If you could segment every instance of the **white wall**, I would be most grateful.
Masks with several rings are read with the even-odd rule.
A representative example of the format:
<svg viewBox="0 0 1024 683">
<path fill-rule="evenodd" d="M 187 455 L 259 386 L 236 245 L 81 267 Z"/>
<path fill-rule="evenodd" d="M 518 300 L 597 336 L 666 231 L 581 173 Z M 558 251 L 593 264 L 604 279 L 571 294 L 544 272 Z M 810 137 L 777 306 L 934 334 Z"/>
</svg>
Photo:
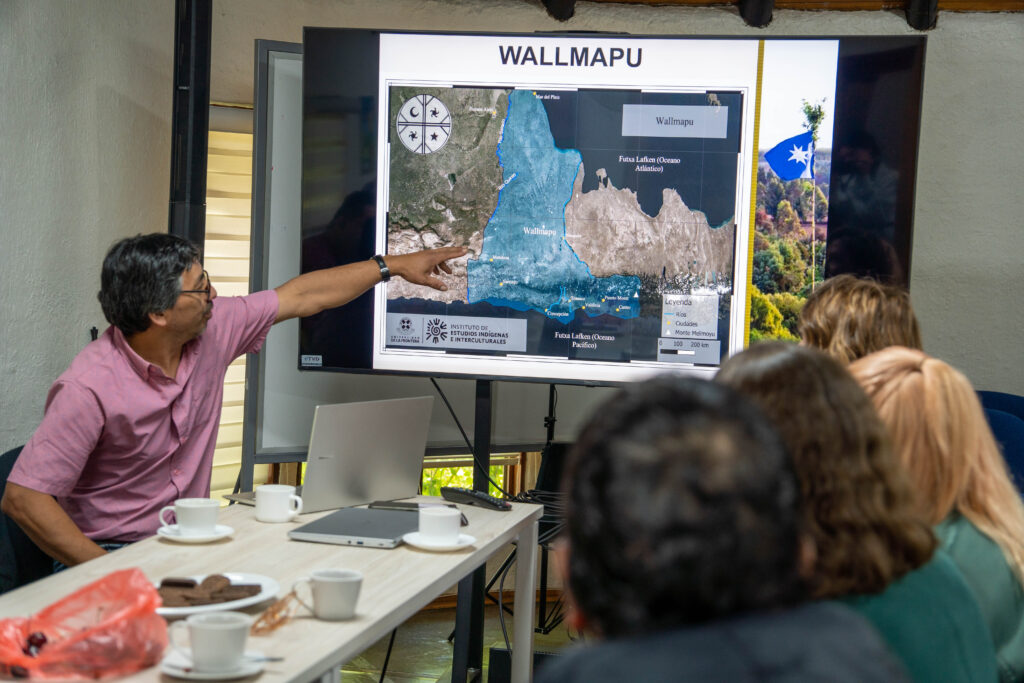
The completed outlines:
<svg viewBox="0 0 1024 683">
<path fill-rule="evenodd" d="M 24 443 L 40 420 L 47 387 L 89 339 L 88 328 L 106 326 L 96 297 L 101 259 L 113 240 L 136 233 L 166 230 L 168 207 L 173 21 L 173 3 L 131 0 L 1 0 L 0 9 L 0 234 L 0 451 Z"/>
<path fill-rule="evenodd" d="M 104 325 L 95 296 L 101 257 L 113 239 L 132 234 L 165 229 L 167 215 L 174 2 L 165 0 L 0 0 L 0 157 L 6 164 L 0 175 L 0 321 L 4 337 L 0 350 L 0 449 L 25 442 L 41 416 L 46 388 L 87 340 L 87 327 Z M 942 13 L 938 28 L 929 32 L 911 287 L 928 350 L 962 368 L 978 387 L 1024 394 L 1024 357 L 1018 337 L 1024 328 L 1024 237 L 1014 203 L 1024 145 L 1019 113 L 1024 104 L 1024 14 Z M 652 7 L 579 2 L 575 18 L 562 24 L 548 17 L 538 0 L 288 0 L 214 0 L 212 99 L 251 103 L 254 38 L 300 42 L 303 25 L 462 30 L 596 30 L 699 35 L 912 34 L 901 14 L 889 12 L 776 12 L 770 28 L 762 31 L 747 28 L 731 8 Z"/>
</svg>

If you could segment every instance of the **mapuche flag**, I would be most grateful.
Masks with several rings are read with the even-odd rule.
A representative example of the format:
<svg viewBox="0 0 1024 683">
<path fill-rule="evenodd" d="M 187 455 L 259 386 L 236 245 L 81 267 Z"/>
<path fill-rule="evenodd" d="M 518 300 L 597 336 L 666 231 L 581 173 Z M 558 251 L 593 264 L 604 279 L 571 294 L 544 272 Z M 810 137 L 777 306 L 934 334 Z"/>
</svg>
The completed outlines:
<svg viewBox="0 0 1024 683">
<path fill-rule="evenodd" d="M 812 133 L 808 131 L 799 135 L 786 139 L 765 153 L 765 158 L 772 170 L 783 180 L 791 180 L 799 178 L 813 178 L 813 165 L 814 161 L 813 138 Z"/>
</svg>

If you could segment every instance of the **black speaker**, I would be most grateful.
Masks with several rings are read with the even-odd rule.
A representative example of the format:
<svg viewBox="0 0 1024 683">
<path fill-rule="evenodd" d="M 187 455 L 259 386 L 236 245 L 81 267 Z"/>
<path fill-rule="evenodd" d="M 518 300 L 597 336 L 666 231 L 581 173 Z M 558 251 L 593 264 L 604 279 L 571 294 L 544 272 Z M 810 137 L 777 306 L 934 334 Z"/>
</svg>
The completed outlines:
<svg viewBox="0 0 1024 683">
<path fill-rule="evenodd" d="M 542 450 L 541 459 L 536 486 L 537 490 L 556 493 L 561 490 L 561 483 L 565 462 L 573 444 L 561 442 L 551 442 Z"/>
</svg>

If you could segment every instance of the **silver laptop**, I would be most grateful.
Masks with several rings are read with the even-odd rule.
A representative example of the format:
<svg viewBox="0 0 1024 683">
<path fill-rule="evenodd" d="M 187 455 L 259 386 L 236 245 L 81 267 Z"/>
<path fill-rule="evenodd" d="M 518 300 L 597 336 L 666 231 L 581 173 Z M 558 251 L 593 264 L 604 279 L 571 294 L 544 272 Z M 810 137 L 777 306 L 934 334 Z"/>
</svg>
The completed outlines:
<svg viewBox="0 0 1024 683">
<path fill-rule="evenodd" d="M 300 492 L 304 514 L 364 504 L 379 500 L 391 500 L 416 496 L 419 490 L 433 402 L 433 396 L 322 405 L 316 407 L 313 422 L 303 485 Z M 241 503 L 253 504 L 253 492 L 226 496 Z"/>
</svg>

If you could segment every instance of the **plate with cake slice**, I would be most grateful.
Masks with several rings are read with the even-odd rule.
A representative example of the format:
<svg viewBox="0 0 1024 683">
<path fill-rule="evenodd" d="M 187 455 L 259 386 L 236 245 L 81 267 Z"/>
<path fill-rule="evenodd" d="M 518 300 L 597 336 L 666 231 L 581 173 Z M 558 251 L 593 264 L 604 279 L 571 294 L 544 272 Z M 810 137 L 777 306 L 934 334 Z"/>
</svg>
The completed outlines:
<svg viewBox="0 0 1024 683">
<path fill-rule="evenodd" d="M 156 584 L 164 605 L 156 610 L 158 614 L 166 618 L 184 617 L 198 613 L 238 609 L 275 599 L 280 588 L 279 583 L 274 579 L 264 575 L 240 572 L 227 572 L 220 574 L 164 578 Z"/>
</svg>

